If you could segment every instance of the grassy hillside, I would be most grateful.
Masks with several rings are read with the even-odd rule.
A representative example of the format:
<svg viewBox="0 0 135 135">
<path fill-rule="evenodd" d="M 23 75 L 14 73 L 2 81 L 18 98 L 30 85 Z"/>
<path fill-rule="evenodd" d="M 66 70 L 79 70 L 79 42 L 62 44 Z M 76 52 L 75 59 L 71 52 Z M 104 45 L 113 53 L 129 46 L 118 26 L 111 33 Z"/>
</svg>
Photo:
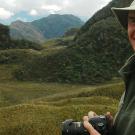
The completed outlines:
<svg viewBox="0 0 135 135">
<path fill-rule="evenodd" d="M 25 82 L 20 82 L 11 80 L 13 81 L 0 82 L 0 87 L 0 120 L 1 118 L 0 127 L 0 134 L 5 135 L 15 135 L 19 134 L 26 135 L 32 134 L 37 135 L 60 135 L 60 128 L 61 122 L 67 119 L 72 118 L 79 121 L 81 120 L 83 115 L 87 115 L 87 111 L 93 110 L 99 114 L 103 114 L 107 111 L 111 111 L 113 115 L 116 113 L 118 102 L 124 88 L 122 81 L 116 83 L 116 82 L 106 84 L 97 86 L 81 85 L 57 84 L 59 83 L 47 83 Z M 4 70 L 1 71 L 4 72 Z"/>
<path fill-rule="evenodd" d="M 19 135 L 17 134 L 27 135 L 31 134 L 36 135 L 59 135 L 61 130 L 60 129 L 61 122 L 67 119 L 72 118 L 76 120 L 80 121 L 82 120 L 82 116 L 87 115 L 87 111 L 93 110 L 99 114 L 103 114 L 107 111 L 110 111 L 114 115 L 116 112 L 120 95 L 122 94 L 123 88 L 123 83 L 116 83 L 108 84 L 96 87 L 97 86 L 75 85 L 61 84 L 51 83 L 47 83 L 17 82 L 6 82 L 6 84 L 0 83 L 0 107 L 1 105 L 0 112 L 0 120 L 1 118 L 0 127 L 0 134 L 3 135 Z"/>
</svg>

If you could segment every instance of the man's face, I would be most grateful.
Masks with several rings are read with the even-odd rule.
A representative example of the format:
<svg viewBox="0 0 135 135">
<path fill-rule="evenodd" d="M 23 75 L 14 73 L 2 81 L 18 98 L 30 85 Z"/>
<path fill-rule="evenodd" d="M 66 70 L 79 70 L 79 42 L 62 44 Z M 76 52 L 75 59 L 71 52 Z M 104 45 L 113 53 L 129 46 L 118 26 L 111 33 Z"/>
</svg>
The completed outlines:
<svg viewBox="0 0 135 135">
<path fill-rule="evenodd" d="M 135 11 L 129 11 L 128 16 L 128 34 L 129 40 L 131 44 L 134 51 L 135 51 Z"/>
</svg>

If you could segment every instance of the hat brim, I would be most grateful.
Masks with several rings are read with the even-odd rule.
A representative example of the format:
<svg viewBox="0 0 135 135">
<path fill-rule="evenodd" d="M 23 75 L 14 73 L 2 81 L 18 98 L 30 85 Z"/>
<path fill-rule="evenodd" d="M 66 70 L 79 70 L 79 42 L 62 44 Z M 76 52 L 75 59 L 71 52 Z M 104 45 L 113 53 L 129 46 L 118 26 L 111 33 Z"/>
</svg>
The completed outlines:
<svg viewBox="0 0 135 135">
<path fill-rule="evenodd" d="M 135 11 L 135 6 L 131 6 L 129 7 L 122 8 L 118 8 L 112 7 L 111 9 L 113 13 L 116 17 L 117 19 L 124 28 L 127 29 L 128 21 L 128 12 L 131 11 Z"/>
</svg>

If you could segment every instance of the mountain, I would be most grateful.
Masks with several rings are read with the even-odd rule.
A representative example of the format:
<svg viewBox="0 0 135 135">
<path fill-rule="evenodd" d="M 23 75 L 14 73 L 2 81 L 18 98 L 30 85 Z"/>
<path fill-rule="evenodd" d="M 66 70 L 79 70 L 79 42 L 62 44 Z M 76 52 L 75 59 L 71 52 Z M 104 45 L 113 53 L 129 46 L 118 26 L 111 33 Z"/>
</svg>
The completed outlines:
<svg viewBox="0 0 135 135">
<path fill-rule="evenodd" d="M 112 15 L 111 7 L 122 7 L 129 6 L 132 1 L 133 0 L 112 0 L 108 5 L 104 7 L 100 10 L 95 13 L 92 18 L 91 18 L 85 23 L 86 24 L 82 26 L 80 31 L 78 33 L 76 37 L 75 36 L 75 40 L 79 40 L 81 36 L 82 38 L 83 36 L 88 34 L 88 31 L 90 31 L 89 28 L 90 28 L 98 22 L 102 20 L 105 20 L 105 22 L 108 17 L 113 17 L 114 19 L 113 13 Z M 116 20 L 113 20 L 114 23 Z"/>
<path fill-rule="evenodd" d="M 43 35 L 42 34 L 37 28 L 32 25 L 31 24 L 31 23 L 19 21 L 14 21 L 16 22 L 11 23 L 10 28 L 10 37 L 13 39 L 23 39 L 39 43 L 39 42 L 41 43 L 45 41 L 43 40 L 45 40 Z"/>
<path fill-rule="evenodd" d="M 45 39 L 54 38 L 58 37 L 63 36 L 66 31 L 71 28 L 77 28 L 81 26 L 82 26 L 83 22 L 77 17 L 72 15 L 67 15 L 69 14 L 63 15 L 53 14 L 46 17 L 42 18 L 38 20 L 32 21 L 34 22 L 25 22 L 19 21 L 13 22 L 10 26 L 10 36 L 14 39 L 25 39 L 36 42 L 41 43 L 45 41 Z"/>
<path fill-rule="evenodd" d="M 9 27 L 2 24 L 0 24 L 0 50 L 4 50 L 6 49 L 8 53 L 8 49 L 30 49 L 41 50 L 42 48 L 42 46 L 36 43 L 30 41 L 24 40 L 14 40 L 10 38 L 10 32 Z M 6 59 L 6 56 L 2 55 L 0 56 Z M 6 53 L 5 55 L 7 55 Z"/>
<path fill-rule="evenodd" d="M 16 72 L 17 77 L 23 80 L 27 79 L 30 80 L 37 80 L 58 82 L 79 83 L 83 83 L 92 84 L 99 83 L 110 80 L 116 77 L 119 77 L 118 72 L 120 68 L 125 62 L 126 59 L 133 53 L 127 37 L 127 33 L 120 25 L 116 20 L 113 15 L 110 8 L 114 6 L 118 7 L 127 6 L 132 0 L 112 0 L 109 4 L 100 10 L 82 26 L 73 40 L 68 47 L 61 51 L 55 54 L 37 58 L 32 61 L 27 62 L 27 64 L 20 69 L 19 69 L 18 73 Z M 29 68 L 32 67 L 32 69 Z"/>
<path fill-rule="evenodd" d="M 43 33 L 44 37 L 49 38 L 53 38 L 63 36 L 63 35 L 68 29 L 73 28 L 79 27 L 82 26 L 83 22 L 77 17 L 73 15 L 71 15 L 65 14 L 67 15 L 51 14 L 53 15 L 49 15 L 48 17 L 43 18 L 39 20 L 33 21 L 31 24 L 37 28 Z"/>
</svg>

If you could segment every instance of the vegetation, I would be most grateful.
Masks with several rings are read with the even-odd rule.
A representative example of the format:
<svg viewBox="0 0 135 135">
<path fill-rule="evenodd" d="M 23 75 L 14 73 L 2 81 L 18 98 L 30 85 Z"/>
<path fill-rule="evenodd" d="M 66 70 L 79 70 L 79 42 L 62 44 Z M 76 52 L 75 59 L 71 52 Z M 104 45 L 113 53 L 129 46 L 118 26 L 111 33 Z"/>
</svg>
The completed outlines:
<svg viewBox="0 0 135 135">
<path fill-rule="evenodd" d="M 64 33 L 64 37 L 76 35 L 76 34 L 79 30 L 79 28 L 72 28 L 68 30 Z"/>
<path fill-rule="evenodd" d="M 21 64 L 26 61 L 26 59 L 32 60 L 33 58 L 38 56 L 40 53 L 38 51 L 31 49 L 10 49 L 6 50 L 0 50 L 0 64 L 19 64 L 19 63 Z"/>
<path fill-rule="evenodd" d="M 118 24 L 114 22 L 112 17 L 105 20 L 102 20 L 94 24 L 90 29 L 88 33 L 87 32 L 84 39 L 84 37 L 80 37 L 81 42 L 77 45 L 74 44 L 74 42 L 70 42 L 70 45 L 62 50 L 57 52 L 57 53 L 46 56 L 41 56 L 37 57 L 32 61 L 29 60 L 23 64 L 24 66 L 17 71 L 16 70 L 15 75 L 18 79 L 23 80 L 36 80 L 61 82 L 65 82 L 72 83 L 70 82 L 79 83 L 83 83 L 92 84 L 99 83 L 103 82 L 107 80 L 111 80 L 114 77 L 118 76 L 117 72 L 124 63 L 126 58 L 130 56 L 132 52 L 129 44 L 127 38 L 126 32 L 121 29 Z M 101 32 L 102 31 L 103 32 L 99 33 L 99 28 Z"/>
</svg>

